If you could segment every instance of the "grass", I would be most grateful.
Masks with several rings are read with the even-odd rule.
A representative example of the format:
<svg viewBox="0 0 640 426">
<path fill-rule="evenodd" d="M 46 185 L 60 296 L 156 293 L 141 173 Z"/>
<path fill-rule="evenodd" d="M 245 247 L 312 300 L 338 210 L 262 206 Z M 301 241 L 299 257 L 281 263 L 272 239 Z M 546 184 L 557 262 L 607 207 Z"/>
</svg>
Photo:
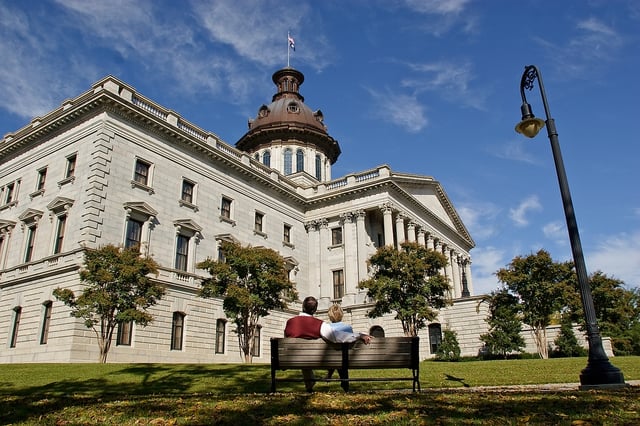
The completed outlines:
<svg viewBox="0 0 640 426">
<path fill-rule="evenodd" d="M 353 382 L 349 394 L 344 394 L 337 383 L 318 383 L 314 394 L 306 394 L 301 383 L 279 383 L 277 394 L 269 394 L 270 370 L 269 365 L 215 364 L 199 365 L 147 364 L 4 364 L 0 370 L 0 424 L 118 424 L 303 424 L 307 425 L 326 424 L 476 424 L 491 425 L 516 424 L 640 424 L 640 388 L 636 386 L 623 389 L 590 391 L 519 388 L 488 389 L 483 386 L 497 386 L 578 382 L 580 372 L 586 365 L 586 358 L 486 361 L 451 363 L 426 361 L 421 364 L 420 377 L 423 391 L 415 394 L 409 391 L 410 382 Z M 619 357 L 611 360 L 623 373 L 626 380 L 640 380 L 640 357 Z M 351 376 L 406 377 L 408 372 L 400 370 L 353 371 Z M 278 377 L 300 377 L 299 371 L 279 372 Z"/>
</svg>

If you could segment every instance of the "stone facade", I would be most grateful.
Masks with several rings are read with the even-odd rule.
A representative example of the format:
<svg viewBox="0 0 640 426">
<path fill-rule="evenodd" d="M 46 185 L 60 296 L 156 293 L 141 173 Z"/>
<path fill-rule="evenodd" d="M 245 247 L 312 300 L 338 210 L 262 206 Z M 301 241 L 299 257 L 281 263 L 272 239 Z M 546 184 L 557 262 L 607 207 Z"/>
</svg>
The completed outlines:
<svg viewBox="0 0 640 426">
<path fill-rule="evenodd" d="M 385 165 L 331 180 L 331 166 L 341 151 L 336 141 L 324 132 L 323 115 L 318 111 L 307 114 L 293 137 L 284 137 L 281 129 L 259 120 L 280 107 L 295 115 L 308 110 L 298 92 L 302 74 L 287 68 L 273 75 L 278 88 L 274 103 L 261 108 L 249 132 L 234 147 L 139 94 L 127 84 L 108 76 L 83 94 L 2 139 L 0 153 L 0 362 L 95 362 L 99 355 L 94 333 L 69 315 L 69 310 L 51 295 L 55 287 L 82 288 L 77 275 L 83 260 L 83 248 L 135 242 L 161 265 L 157 280 L 167 287 L 167 295 L 150 310 L 155 320 L 145 328 L 134 326 L 109 352 L 109 362 L 235 362 L 242 361 L 232 323 L 226 321 L 220 300 L 196 297 L 203 272 L 194 265 L 208 257 L 217 258 L 219 241 L 228 240 L 275 249 L 285 258 L 300 296 L 313 295 L 320 300 L 320 318 L 332 303 L 341 303 L 347 314 L 345 319 L 362 332 L 381 328 L 387 336 L 402 335 L 401 324 L 390 316 L 370 320 L 366 315 L 371 303 L 356 284 L 367 276 L 366 260 L 380 245 L 414 241 L 446 254 L 450 264 L 442 271 L 450 280 L 452 305 L 441 312 L 437 323 L 421 333 L 421 356 L 428 358 L 442 328 L 455 329 L 464 355 L 476 355 L 482 346 L 478 336 L 486 330 L 486 310 L 473 295 L 470 249 L 475 245 L 439 182 L 432 177 L 399 173 Z M 260 344 L 254 362 L 269 362 L 269 338 L 281 336 L 285 321 L 299 311 L 299 301 L 292 301 L 289 310 L 273 312 L 261 320 Z M 296 109 L 285 102 L 290 97 L 296 101 Z M 282 83 L 292 77 L 295 87 Z"/>
</svg>

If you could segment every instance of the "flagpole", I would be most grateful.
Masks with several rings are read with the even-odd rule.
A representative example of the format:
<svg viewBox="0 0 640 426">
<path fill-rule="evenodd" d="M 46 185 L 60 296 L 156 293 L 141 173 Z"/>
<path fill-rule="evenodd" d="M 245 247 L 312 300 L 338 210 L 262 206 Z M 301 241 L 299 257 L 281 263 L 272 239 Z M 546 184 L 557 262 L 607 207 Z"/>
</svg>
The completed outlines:
<svg viewBox="0 0 640 426">
<path fill-rule="evenodd" d="M 291 67 L 290 66 L 290 44 L 289 40 L 290 38 L 290 34 L 288 31 L 287 44 L 287 68 Z"/>
</svg>

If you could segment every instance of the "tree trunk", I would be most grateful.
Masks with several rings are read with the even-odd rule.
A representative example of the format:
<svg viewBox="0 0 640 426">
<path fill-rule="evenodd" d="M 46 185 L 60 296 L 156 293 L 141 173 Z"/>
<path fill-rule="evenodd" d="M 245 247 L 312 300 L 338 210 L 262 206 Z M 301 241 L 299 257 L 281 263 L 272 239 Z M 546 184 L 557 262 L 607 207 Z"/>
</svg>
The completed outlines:
<svg viewBox="0 0 640 426">
<path fill-rule="evenodd" d="M 537 348 L 539 354 L 542 359 L 548 359 L 548 348 L 546 334 L 546 327 L 534 327 L 533 330 L 534 340 L 536 344 Z"/>
</svg>

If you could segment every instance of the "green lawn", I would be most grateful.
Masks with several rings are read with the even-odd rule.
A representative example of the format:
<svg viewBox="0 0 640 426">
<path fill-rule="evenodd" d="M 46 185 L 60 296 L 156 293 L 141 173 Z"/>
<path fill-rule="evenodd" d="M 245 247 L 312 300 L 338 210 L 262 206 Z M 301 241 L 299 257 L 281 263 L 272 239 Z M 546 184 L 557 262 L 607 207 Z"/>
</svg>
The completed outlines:
<svg viewBox="0 0 640 426">
<path fill-rule="evenodd" d="M 588 422 L 575 424 L 640 424 L 640 388 L 636 386 L 617 390 L 577 391 L 557 391 L 529 389 L 486 389 L 481 386 L 495 386 L 578 382 L 580 372 L 586 365 L 586 358 L 486 361 L 450 363 L 428 361 L 422 362 L 420 375 L 423 392 L 410 393 L 410 382 L 353 382 L 349 394 L 344 394 L 337 383 L 318 383 L 314 394 L 306 394 L 301 383 L 279 383 L 277 394 L 269 394 L 270 370 L 268 365 L 229 364 L 225 365 L 122 364 L 5 364 L 0 369 L 0 424 L 156 424 L 350 424 L 571 424 L 575 421 Z M 640 357 L 612 357 L 612 363 L 622 370 L 626 380 L 640 380 Z M 406 371 L 353 371 L 351 376 L 408 376 Z M 288 371 L 278 376 L 300 377 L 299 371 Z"/>
</svg>

